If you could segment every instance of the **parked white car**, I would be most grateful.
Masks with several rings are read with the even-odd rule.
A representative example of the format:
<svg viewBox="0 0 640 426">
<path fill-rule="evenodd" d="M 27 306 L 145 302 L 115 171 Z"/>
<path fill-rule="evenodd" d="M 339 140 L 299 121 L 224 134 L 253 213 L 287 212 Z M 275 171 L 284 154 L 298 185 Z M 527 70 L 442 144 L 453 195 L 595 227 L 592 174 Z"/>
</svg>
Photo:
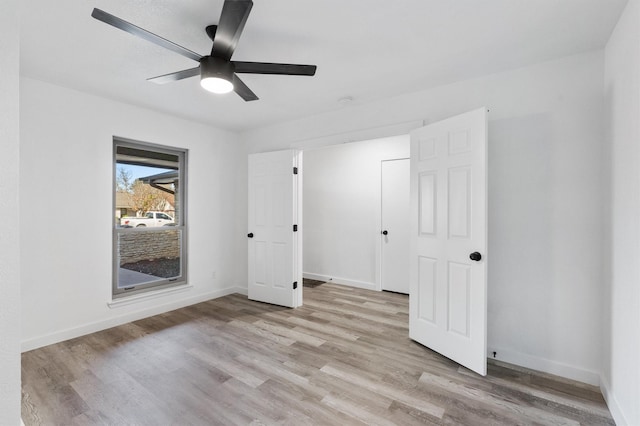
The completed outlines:
<svg viewBox="0 0 640 426">
<path fill-rule="evenodd" d="M 151 211 L 146 213 L 143 217 L 124 217 L 120 219 L 120 227 L 148 227 L 171 226 L 175 225 L 174 218 L 162 212 Z"/>
</svg>

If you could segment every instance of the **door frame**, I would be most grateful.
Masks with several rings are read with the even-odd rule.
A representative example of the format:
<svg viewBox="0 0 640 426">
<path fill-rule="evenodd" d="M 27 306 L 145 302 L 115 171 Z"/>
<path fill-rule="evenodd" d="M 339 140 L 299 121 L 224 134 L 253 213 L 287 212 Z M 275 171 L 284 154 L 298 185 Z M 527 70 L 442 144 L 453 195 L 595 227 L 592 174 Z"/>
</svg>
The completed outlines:
<svg viewBox="0 0 640 426">
<path fill-rule="evenodd" d="M 296 202 L 294 213 L 294 221 L 297 223 L 298 227 L 295 240 L 295 250 L 297 258 L 296 266 L 294 266 L 295 276 L 299 278 L 296 307 L 300 307 L 303 306 L 304 276 L 304 266 L 303 236 L 304 232 L 303 215 L 303 174 L 304 170 L 303 163 L 303 151 L 300 149 L 295 149 L 296 155 L 295 153 L 297 167 L 296 192 L 295 196 Z"/>
</svg>

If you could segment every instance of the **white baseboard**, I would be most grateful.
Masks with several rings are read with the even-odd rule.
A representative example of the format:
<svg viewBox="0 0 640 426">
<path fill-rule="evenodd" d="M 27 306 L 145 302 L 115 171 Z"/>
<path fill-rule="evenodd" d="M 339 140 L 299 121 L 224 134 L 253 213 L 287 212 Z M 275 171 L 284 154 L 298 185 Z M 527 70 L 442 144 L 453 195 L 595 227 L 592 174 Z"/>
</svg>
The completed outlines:
<svg viewBox="0 0 640 426">
<path fill-rule="evenodd" d="M 353 280 L 325 275 L 313 273 L 303 272 L 303 278 L 321 281 L 329 282 L 334 284 L 350 286 L 364 289 L 373 290 L 378 290 L 376 284 L 368 282 Z"/>
<path fill-rule="evenodd" d="M 228 288 L 214 291 L 158 305 L 152 307 L 129 313 L 110 317 L 106 319 L 89 323 L 24 340 L 20 343 L 22 352 L 28 351 L 74 338 L 138 320 L 202 302 L 235 293 L 246 294 L 246 288 L 238 287 L 230 287 Z"/>
<path fill-rule="evenodd" d="M 248 294 L 248 288 L 246 287 L 241 287 L 238 286 L 234 287 L 235 291 L 233 292 L 247 296 Z"/>
<path fill-rule="evenodd" d="M 596 386 L 600 386 L 600 373 L 579 368 L 566 364 L 502 348 L 488 347 L 487 357 L 493 359 L 493 352 L 496 352 L 495 360 L 503 361 L 512 364 L 562 377 Z"/>
<path fill-rule="evenodd" d="M 600 381 L 600 389 L 606 402 L 610 412 L 614 420 L 617 425 L 630 425 L 625 416 L 619 405 L 615 396 L 611 391 L 609 383 L 604 376 L 601 376 Z"/>
</svg>

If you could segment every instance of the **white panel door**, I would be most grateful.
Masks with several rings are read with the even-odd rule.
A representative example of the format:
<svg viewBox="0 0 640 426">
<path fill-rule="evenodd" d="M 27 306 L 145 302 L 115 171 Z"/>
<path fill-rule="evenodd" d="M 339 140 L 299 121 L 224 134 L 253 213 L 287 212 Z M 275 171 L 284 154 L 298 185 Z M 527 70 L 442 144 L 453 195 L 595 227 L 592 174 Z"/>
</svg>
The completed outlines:
<svg viewBox="0 0 640 426">
<path fill-rule="evenodd" d="M 298 175 L 292 171 L 297 167 L 298 155 L 294 150 L 287 150 L 249 155 L 248 168 L 248 298 L 254 300 L 289 307 L 297 307 L 301 302 L 302 283 L 299 250 L 300 245 L 299 232 L 293 232 L 298 216 Z"/>
<path fill-rule="evenodd" d="M 411 135 L 411 180 L 410 337 L 420 343 L 482 375 L 486 375 L 486 345 L 487 285 L 486 281 L 487 237 L 487 123 L 486 108 L 477 110 L 441 121 L 416 130 Z"/>
<path fill-rule="evenodd" d="M 382 185 L 381 190 L 382 209 L 381 220 L 382 228 L 381 237 L 382 241 L 381 250 L 381 288 L 384 290 L 409 294 L 409 250 L 410 228 L 409 224 L 410 188 L 410 164 L 409 159 L 398 159 L 396 160 L 386 160 L 381 162 Z"/>
</svg>

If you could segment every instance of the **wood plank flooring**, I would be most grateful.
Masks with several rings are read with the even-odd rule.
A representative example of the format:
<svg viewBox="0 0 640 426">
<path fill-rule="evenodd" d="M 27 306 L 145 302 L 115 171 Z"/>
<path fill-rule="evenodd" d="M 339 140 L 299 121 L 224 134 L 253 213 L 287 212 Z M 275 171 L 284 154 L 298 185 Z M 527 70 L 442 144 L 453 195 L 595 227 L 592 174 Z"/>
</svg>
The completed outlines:
<svg viewBox="0 0 640 426">
<path fill-rule="evenodd" d="M 601 425 L 614 424 L 599 391 L 594 387 L 493 362 L 485 379 L 408 339 L 408 298 L 403 295 L 318 283 L 304 287 L 304 307 L 293 310 L 249 301 L 245 296 L 232 295 L 24 353 L 22 357 L 23 402 L 22 414 L 25 425 L 237 425 L 260 424 L 313 425 L 409 425 L 413 424 L 460 425 Z"/>
</svg>

